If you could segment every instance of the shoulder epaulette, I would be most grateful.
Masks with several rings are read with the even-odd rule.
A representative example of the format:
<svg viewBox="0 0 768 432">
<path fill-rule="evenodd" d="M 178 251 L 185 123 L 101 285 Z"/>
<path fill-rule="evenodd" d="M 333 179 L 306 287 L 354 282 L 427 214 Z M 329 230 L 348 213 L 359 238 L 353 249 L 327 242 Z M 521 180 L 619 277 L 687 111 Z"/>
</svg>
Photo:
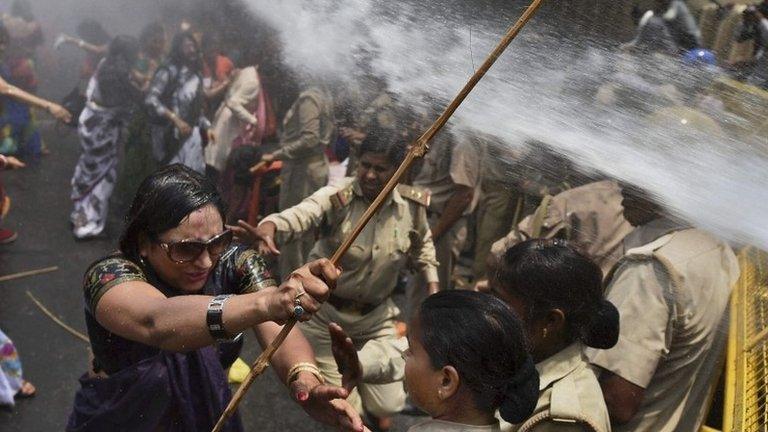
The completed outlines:
<svg viewBox="0 0 768 432">
<path fill-rule="evenodd" d="M 397 188 L 398 193 L 404 198 L 415 202 L 426 207 L 429 206 L 431 197 L 430 191 L 427 189 L 409 185 L 399 184 Z"/>
<path fill-rule="evenodd" d="M 349 184 L 349 185 L 339 190 L 336 194 L 332 195 L 330 199 L 334 209 L 339 209 L 348 206 L 351 201 L 352 201 L 354 194 L 353 184 Z"/>
</svg>

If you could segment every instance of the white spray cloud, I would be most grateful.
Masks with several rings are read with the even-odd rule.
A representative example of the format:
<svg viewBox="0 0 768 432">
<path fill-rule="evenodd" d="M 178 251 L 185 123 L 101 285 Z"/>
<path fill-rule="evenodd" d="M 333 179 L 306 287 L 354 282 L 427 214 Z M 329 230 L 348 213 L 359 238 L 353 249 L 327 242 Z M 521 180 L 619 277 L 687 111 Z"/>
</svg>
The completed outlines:
<svg viewBox="0 0 768 432">
<path fill-rule="evenodd" d="M 648 112 L 657 106 L 659 83 L 685 85 L 679 67 L 675 62 L 661 62 L 645 69 L 645 79 L 637 78 L 636 65 L 597 46 L 573 36 L 560 37 L 540 16 L 530 24 L 460 108 L 450 123 L 454 130 L 480 130 L 499 137 L 510 146 L 519 145 L 523 136 L 542 140 L 583 164 L 649 189 L 678 214 L 704 228 L 735 241 L 756 244 L 768 249 L 768 226 L 763 222 L 768 211 L 768 194 L 765 189 L 768 167 L 765 151 L 755 151 L 753 144 L 695 132 L 693 128 L 661 126 L 645 121 Z M 416 101 L 424 93 L 451 100 L 501 36 L 508 22 L 480 20 L 476 17 L 454 16 L 451 11 L 397 2 L 376 2 L 372 0 L 246 0 L 254 12 L 278 30 L 284 47 L 285 61 L 297 70 L 333 79 L 350 80 L 357 74 L 361 56 L 369 56 L 374 73 L 386 79 L 390 89 L 400 95 L 401 101 Z M 646 107 L 619 110 L 593 106 L 593 90 L 609 79 L 623 81 L 635 89 L 629 99 Z M 606 74 L 617 62 L 625 66 L 612 76 Z M 765 138 L 757 144 L 766 147 Z"/>
</svg>

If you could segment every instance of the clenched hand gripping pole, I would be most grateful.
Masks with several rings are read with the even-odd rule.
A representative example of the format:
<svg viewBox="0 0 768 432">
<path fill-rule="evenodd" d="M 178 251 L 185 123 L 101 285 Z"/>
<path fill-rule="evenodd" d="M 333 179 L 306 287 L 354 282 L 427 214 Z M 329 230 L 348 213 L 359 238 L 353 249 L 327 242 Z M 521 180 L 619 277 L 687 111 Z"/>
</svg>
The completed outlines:
<svg viewBox="0 0 768 432">
<path fill-rule="evenodd" d="M 502 39 L 437 120 L 419 138 L 408 153 L 398 169 L 360 219 L 354 229 L 337 250 L 330 260 L 334 265 L 338 265 L 341 257 L 345 254 L 352 244 L 398 183 L 401 178 L 415 160 L 425 155 L 429 148 L 429 142 L 444 126 L 456 110 L 486 73 L 528 22 L 539 8 L 544 0 L 533 0 L 517 22 L 508 30 Z M 273 355 L 296 324 L 296 320 L 290 320 L 277 336 L 255 361 L 250 372 L 237 390 L 212 431 L 219 432 L 229 417 L 233 414 L 256 377 L 263 373 L 268 366 Z"/>
</svg>

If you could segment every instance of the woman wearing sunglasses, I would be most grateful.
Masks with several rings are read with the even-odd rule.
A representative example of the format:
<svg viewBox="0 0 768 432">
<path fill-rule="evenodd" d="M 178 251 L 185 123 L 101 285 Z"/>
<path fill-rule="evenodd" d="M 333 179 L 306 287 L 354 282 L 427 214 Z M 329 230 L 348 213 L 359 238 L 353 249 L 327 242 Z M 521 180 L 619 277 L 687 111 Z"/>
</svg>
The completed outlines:
<svg viewBox="0 0 768 432">
<path fill-rule="evenodd" d="M 340 273 L 328 260 L 314 261 L 294 272 L 278 287 L 258 253 L 245 247 L 231 245 L 232 233 L 224 227 L 225 206 L 214 185 L 198 173 L 181 165 L 172 165 L 157 172 L 143 181 L 132 204 L 118 252 L 97 261 L 86 272 L 84 286 L 86 322 L 93 354 L 90 371 L 82 376 L 67 431 L 210 431 L 231 397 L 224 370 L 215 345 L 237 339 L 245 329 L 253 328 L 260 343 L 269 342 L 279 331 L 279 324 L 294 316 L 306 322 L 328 297 Z M 293 397 L 315 420 L 340 426 L 343 430 L 362 430 L 362 421 L 344 399 L 348 394 L 341 388 L 324 385 L 311 348 L 301 332 L 293 331 L 273 358 L 272 365 L 278 375 L 290 388 Z M 242 431 L 242 425 L 236 416 L 224 427 L 228 431 Z"/>
</svg>

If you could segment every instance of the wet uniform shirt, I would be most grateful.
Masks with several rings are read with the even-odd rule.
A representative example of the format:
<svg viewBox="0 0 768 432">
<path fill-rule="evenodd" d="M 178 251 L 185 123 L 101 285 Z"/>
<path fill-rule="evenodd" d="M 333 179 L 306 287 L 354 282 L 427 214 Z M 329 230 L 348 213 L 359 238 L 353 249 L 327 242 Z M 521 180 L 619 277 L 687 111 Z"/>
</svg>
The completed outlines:
<svg viewBox="0 0 768 432">
<path fill-rule="evenodd" d="M 408 429 L 408 432 L 500 432 L 500 427 L 498 423 L 485 426 L 475 426 L 456 423 L 434 419 L 430 419 L 416 424 Z"/>
<path fill-rule="evenodd" d="M 104 258 L 93 264 L 87 271 L 84 278 L 84 289 L 86 322 L 94 357 L 93 367 L 96 372 L 101 371 L 112 374 L 159 353 L 160 349 L 120 337 L 100 325 L 95 317 L 98 302 L 108 290 L 118 285 L 133 281 L 147 282 L 169 297 L 180 295 L 162 283 L 150 268 L 143 268 L 119 254 L 115 254 Z M 201 293 L 213 296 L 223 294 L 247 294 L 269 286 L 276 285 L 263 260 L 254 250 L 239 246 L 233 246 L 221 256 Z"/>
<path fill-rule="evenodd" d="M 554 355 L 537 363 L 536 368 L 540 376 L 540 395 L 533 415 L 528 420 L 512 429 L 516 431 L 547 432 L 581 432 L 585 430 L 594 430 L 598 432 L 611 432 L 611 427 L 607 409 L 594 367 L 589 364 L 583 352 L 583 344 L 576 342 Z M 584 428 L 589 424 L 592 429 Z"/>
<path fill-rule="evenodd" d="M 387 299 L 395 288 L 399 271 L 409 263 L 426 277 L 428 282 L 437 282 L 435 251 L 427 221 L 425 208 L 426 198 L 421 191 L 402 185 L 393 191 L 340 261 L 343 271 L 333 295 L 346 299 L 371 304 L 378 304 Z M 263 222 L 272 222 L 277 226 L 278 246 L 303 233 L 319 229 L 320 237 L 309 255 L 310 260 L 331 257 L 352 230 L 370 204 L 364 197 L 356 178 L 346 178 L 337 186 L 323 187 L 297 205 L 279 213 L 268 216 Z M 405 191 L 407 199 L 400 193 Z"/>
<path fill-rule="evenodd" d="M 335 130 L 335 123 L 332 108 L 333 104 L 331 96 L 318 87 L 313 87 L 301 93 L 297 99 L 285 115 L 280 136 L 280 148 L 273 153 L 276 158 L 282 160 L 299 159 L 314 156 L 322 156 L 326 148 L 332 141 Z"/>
<path fill-rule="evenodd" d="M 468 207 L 464 214 L 470 214 L 476 205 L 480 195 L 479 191 L 481 180 L 481 168 L 482 152 L 468 140 L 462 140 L 455 144 L 452 135 L 444 133 L 439 135 L 432 141 L 430 149 L 424 157 L 419 171 L 413 181 L 414 185 L 426 188 L 430 191 L 431 197 L 429 208 L 430 212 L 442 214 L 446 204 L 455 191 L 457 185 L 467 186 L 475 190 L 472 203 Z"/>
<path fill-rule="evenodd" d="M 510 232 L 506 237 L 494 243 L 491 250 L 494 255 L 500 256 L 510 247 L 526 238 L 535 237 L 551 238 L 560 236 L 566 239 L 598 264 L 606 275 L 624 253 L 623 239 L 634 229 L 623 216 L 622 198 L 620 188 L 616 181 L 606 180 L 588 184 L 565 191 L 550 198 L 545 198 L 541 205 L 534 214 L 525 218 L 518 226 L 518 230 Z"/>
<path fill-rule="evenodd" d="M 735 255 L 728 245 L 697 229 L 688 229 L 666 219 L 658 219 L 634 230 L 624 241 L 627 251 L 609 276 L 606 298 L 618 308 L 620 315 L 620 336 L 616 346 L 610 350 L 585 349 L 591 363 L 607 370 L 644 389 L 644 396 L 638 411 L 628 424 L 614 427 L 617 431 L 698 431 L 704 417 L 710 391 L 715 384 L 713 378 L 718 375 L 727 337 L 727 310 L 731 287 L 738 277 L 739 271 Z"/>
</svg>

